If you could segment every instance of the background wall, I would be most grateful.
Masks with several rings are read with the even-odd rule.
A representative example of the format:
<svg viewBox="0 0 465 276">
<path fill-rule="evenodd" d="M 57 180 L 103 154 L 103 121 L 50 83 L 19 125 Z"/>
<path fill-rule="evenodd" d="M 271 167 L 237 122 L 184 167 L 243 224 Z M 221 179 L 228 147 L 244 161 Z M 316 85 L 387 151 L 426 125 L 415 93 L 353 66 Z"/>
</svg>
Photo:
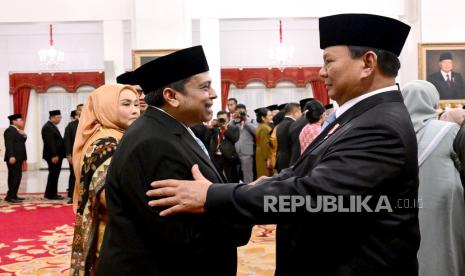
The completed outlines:
<svg viewBox="0 0 465 276">
<path fill-rule="evenodd" d="M 42 71 L 51 70 L 39 64 L 37 50 L 48 46 L 48 23 L 54 23 L 54 41 L 57 48 L 65 52 L 65 64 L 52 70 L 65 71 L 105 71 L 108 82 L 113 82 L 116 75 L 132 69 L 131 49 L 181 48 L 199 44 L 205 45 L 216 87 L 219 92 L 219 71 L 221 67 L 268 67 L 273 65 L 270 60 L 268 50 L 278 43 L 278 19 L 283 18 L 284 42 L 295 46 L 294 56 L 289 65 L 296 66 L 318 66 L 322 64 L 318 36 L 318 17 L 343 12 L 374 13 L 400 19 L 413 27 L 401 56 L 402 67 L 398 80 L 401 85 L 418 77 L 418 42 L 465 42 L 465 19 L 462 15 L 465 5 L 464 0 L 447 0 L 439 2 L 432 0 L 352 0 L 327 0 L 323 6 L 312 1 L 298 0 L 279 1 L 275 0 L 237 0 L 232 2 L 224 0 L 171 0 L 41 0 L 17 0 L 3 2 L 0 17 L 0 129 L 8 126 L 7 116 L 13 112 L 11 98 L 8 92 L 8 73 L 13 72 Z M 259 104 L 280 103 L 288 93 L 290 98 L 311 95 L 311 88 L 296 90 L 288 83 L 284 83 L 274 90 L 267 89 L 254 82 L 248 88 L 253 94 L 231 87 L 231 94 Z M 39 97 L 32 92 L 30 100 L 30 111 L 38 116 L 41 111 Z M 38 146 L 31 145 L 28 149 L 33 156 L 40 156 Z M 29 131 L 36 133 L 41 126 L 33 125 Z M 40 141 L 40 136 L 28 138 Z"/>
</svg>

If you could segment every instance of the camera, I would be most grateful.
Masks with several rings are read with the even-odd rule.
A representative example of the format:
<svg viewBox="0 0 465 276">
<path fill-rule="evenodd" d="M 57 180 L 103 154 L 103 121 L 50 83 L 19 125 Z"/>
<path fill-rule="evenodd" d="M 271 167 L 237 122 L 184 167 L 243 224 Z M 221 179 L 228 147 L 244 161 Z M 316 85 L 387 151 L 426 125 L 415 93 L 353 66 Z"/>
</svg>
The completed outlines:
<svg viewBox="0 0 465 276">
<path fill-rule="evenodd" d="M 219 118 L 218 121 L 219 126 L 222 126 L 226 124 L 226 120 L 223 118 Z"/>
</svg>

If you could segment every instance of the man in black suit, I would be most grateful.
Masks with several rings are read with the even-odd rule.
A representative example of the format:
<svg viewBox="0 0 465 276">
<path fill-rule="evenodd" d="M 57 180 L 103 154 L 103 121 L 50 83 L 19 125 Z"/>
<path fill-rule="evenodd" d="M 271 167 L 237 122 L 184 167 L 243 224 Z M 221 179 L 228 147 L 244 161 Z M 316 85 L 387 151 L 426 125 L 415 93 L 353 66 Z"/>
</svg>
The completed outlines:
<svg viewBox="0 0 465 276">
<path fill-rule="evenodd" d="M 217 96 L 211 86 L 208 65 L 201 46 L 197 46 L 178 51 L 150 62 L 138 68 L 134 72 L 146 94 L 145 100 L 149 106 L 145 113 L 127 129 L 113 157 L 107 176 L 105 191 L 109 217 L 97 266 L 97 275 L 213 275 L 229 276 L 236 275 L 237 255 L 237 246 L 246 244 L 250 235 L 250 226 L 243 227 L 232 224 L 218 216 L 200 215 L 183 215 L 167 219 L 159 217 L 160 208 L 152 208 L 148 206 L 148 198 L 145 194 L 150 187 L 150 181 L 171 178 L 192 179 L 191 168 L 195 163 L 206 178 L 219 183 L 225 182 L 222 176 L 215 168 L 204 145 L 192 132 L 190 127 L 211 119 L 212 115 L 212 102 Z"/>
<path fill-rule="evenodd" d="M 84 104 L 78 104 L 75 110 L 71 111 L 71 120 L 68 124 L 65 129 L 64 138 L 66 157 L 70 166 L 69 171 L 70 171 L 68 187 L 67 192 L 67 196 L 70 198 L 68 203 L 72 203 L 73 194 L 75 182 L 76 181 L 74 172 L 73 168 L 72 157 L 73 148 L 80 117 L 81 111 Z"/>
<path fill-rule="evenodd" d="M 10 126 L 4 131 L 5 149 L 5 153 L 4 160 L 7 164 L 8 172 L 8 192 L 4 200 L 13 203 L 17 203 L 25 199 L 17 196 L 17 194 L 20 184 L 22 176 L 22 165 L 23 161 L 27 160 L 27 156 L 25 144 L 28 136 L 23 132 L 24 122 L 21 114 L 14 114 L 9 116 Z"/>
<path fill-rule="evenodd" d="M 196 173 L 194 181 L 176 180 L 157 181 L 151 184 L 156 188 L 147 194 L 159 197 L 148 205 L 160 207 L 173 206 L 159 214 L 164 217 L 185 212 L 213 214 L 219 214 L 232 220 L 245 220 L 257 223 L 278 223 L 276 275 L 350 276 L 390 276 L 395 275 L 418 276 L 417 254 L 420 238 L 417 207 L 418 179 L 417 141 L 411 120 L 395 81 L 400 65 L 398 57 L 410 30 L 410 26 L 391 18 L 366 14 L 342 14 L 319 18 L 320 43 L 323 53 L 324 64 L 320 71 L 330 97 L 339 104 L 334 119 L 306 149 L 294 166 L 273 177 L 261 181 L 254 185 L 238 184 L 218 185 L 210 183 Z M 409 205 L 398 203 L 409 201 Z"/>
<path fill-rule="evenodd" d="M 291 144 L 291 140 L 289 129 L 292 124 L 302 116 L 301 108 L 299 103 L 289 103 L 285 106 L 284 111 L 285 117 L 277 126 L 276 132 L 278 145 L 277 153 L 276 170 L 279 172 L 284 169 L 289 167 L 290 163 L 290 157 L 292 150 Z"/>
<path fill-rule="evenodd" d="M 65 156 L 65 147 L 64 140 L 59 130 L 56 125 L 57 125 L 61 122 L 62 118 L 60 110 L 54 110 L 49 112 L 49 121 L 46 122 L 42 128 L 41 133 L 44 145 L 43 152 L 43 159 L 47 161 L 49 174 L 48 175 L 46 189 L 44 195 L 45 198 L 59 200 L 63 199 L 62 195 L 58 195 L 58 181 L 61 170 L 62 162 Z"/>
<path fill-rule="evenodd" d="M 465 99 L 465 88 L 463 79 L 461 74 L 453 71 L 453 58 L 451 52 L 444 52 L 440 54 L 439 65 L 440 71 L 434 73 L 428 76 L 427 80 L 435 85 L 440 95 L 440 100 L 453 99 Z"/>
</svg>

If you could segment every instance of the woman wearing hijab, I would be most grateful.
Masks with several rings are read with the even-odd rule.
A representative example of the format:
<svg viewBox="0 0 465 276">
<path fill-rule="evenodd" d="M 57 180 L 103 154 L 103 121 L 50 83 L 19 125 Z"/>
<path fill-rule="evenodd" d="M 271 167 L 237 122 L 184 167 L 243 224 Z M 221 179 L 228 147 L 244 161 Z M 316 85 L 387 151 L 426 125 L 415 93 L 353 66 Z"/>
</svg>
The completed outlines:
<svg viewBox="0 0 465 276">
<path fill-rule="evenodd" d="M 257 121 L 259 124 L 256 130 L 256 162 L 257 178 L 264 176 L 271 176 L 273 173 L 273 168 L 271 162 L 271 146 L 270 142 L 271 130 L 270 124 L 272 121 L 272 114 L 270 110 L 266 108 L 261 108 L 257 110 Z"/>
<path fill-rule="evenodd" d="M 404 102 L 411 116 L 418 142 L 419 170 L 419 189 L 418 193 L 419 221 L 421 240 L 418 256 L 419 264 L 419 275 L 430 276 L 446 275 L 451 276 L 465 275 L 465 213 L 464 192 L 458 172 L 451 157 L 454 153 L 453 142 L 458 130 L 458 124 L 437 120 L 436 107 L 439 101 L 439 94 L 434 85 L 426 81 L 419 80 L 408 83 L 402 91 Z"/>
<path fill-rule="evenodd" d="M 106 173 L 113 154 L 126 128 L 140 116 L 139 103 L 139 94 L 133 87 L 124 85 L 103 85 L 91 93 L 82 111 L 73 150 L 73 160 L 76 183 L 74 193 L 74 210 L 76 214 L 76 220 L 72 247 L 70 275 L 94 275 L 107 218 L 104 188 Z"/>
</svg>

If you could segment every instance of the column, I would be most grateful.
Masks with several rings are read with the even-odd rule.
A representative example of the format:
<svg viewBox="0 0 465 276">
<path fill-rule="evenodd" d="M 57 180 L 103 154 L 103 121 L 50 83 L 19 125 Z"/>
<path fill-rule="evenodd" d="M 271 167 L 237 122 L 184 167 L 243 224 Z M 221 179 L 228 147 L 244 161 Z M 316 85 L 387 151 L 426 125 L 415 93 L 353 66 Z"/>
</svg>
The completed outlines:
<svg viewBox="0 0 465 276">
<path fill-rule="evenodd" d="M 117 75 L 124 73 L 125 70 L 124 65 L 124 35 L 123 20 L 107 20 L 103 22 L 104 53 L 104 61 L 105 79 L 105 83 L 115 83 Z"/>
<path fill-rule="evenodd" d="M 215 90 L 217 94 L 218 98 L 215 100 L 212 108 L 215 116 L 218 111 L 221 110 L 221 74 L 220 51 L 220 34 L 219 19 L 215 18 L 210 18 L 206 19 L 200 19 L 200 42 L 204 49 L 208 62 L 210 70 L 210 75 L 212 79 L 212 86 Z"/>
</svg>

